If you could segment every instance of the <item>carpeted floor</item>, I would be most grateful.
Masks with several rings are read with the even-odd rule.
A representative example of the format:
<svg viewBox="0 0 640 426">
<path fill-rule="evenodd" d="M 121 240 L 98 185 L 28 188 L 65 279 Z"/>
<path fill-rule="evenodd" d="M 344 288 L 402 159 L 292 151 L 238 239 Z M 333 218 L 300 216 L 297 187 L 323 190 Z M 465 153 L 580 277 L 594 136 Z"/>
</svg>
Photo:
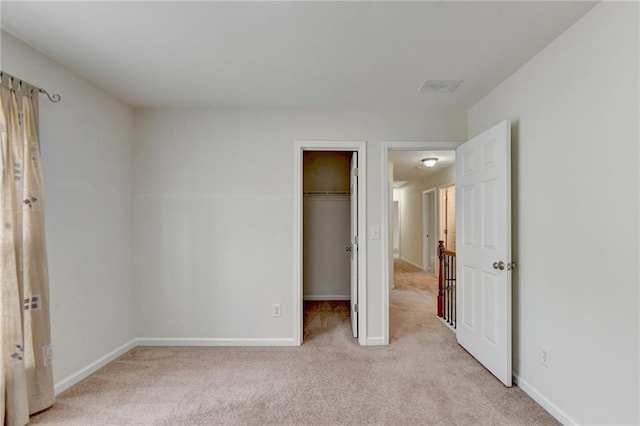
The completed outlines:
<svg viewBox="0 0 640 426">
<path fill-rule="evenodd" d="M 456 343 L 454 334 L 435 317 L 436 281 L 409 265 L 396 259 L 396 289 L 392 291 L 390 312 L 391 344 L 385 347 L 360 347 L 352 340 L 347 302 L 316 302 L 305 305 L 305 343 L 299 347 L 248 348 L 232 347 L 137 347 L 60 395 L 53 408 L 32 418 L 32 424 L 105 425 L 151 424 L 168 425 L 247 424 L 459 424 L 473 425 L 556 424 L 555 420 L 518 388 L 507 389 Z"/>
</svg>

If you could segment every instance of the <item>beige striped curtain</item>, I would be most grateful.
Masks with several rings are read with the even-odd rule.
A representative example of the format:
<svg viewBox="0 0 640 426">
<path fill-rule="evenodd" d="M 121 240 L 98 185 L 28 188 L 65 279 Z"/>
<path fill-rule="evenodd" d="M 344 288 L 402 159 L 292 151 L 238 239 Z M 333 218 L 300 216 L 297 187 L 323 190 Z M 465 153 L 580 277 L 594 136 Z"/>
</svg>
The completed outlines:
<svg viewBox="0 0 640 426">
<path fill-rule="evenodd" d="M 0 257 L 0 390 L 0 405 L 2 416 L 0 423 L 8 426 L 23 425 L 29 423 L 29 415 L 53 405 L 53 384 L 49 310 L 48 272 L 44 228 L 44 203 L 37 124 L 37 88 L 10 78 L 4 74 L 1 84 L 0 128 L 2 135 L 2 177 L 0 197 L 1 252 Z"/>
</svg>

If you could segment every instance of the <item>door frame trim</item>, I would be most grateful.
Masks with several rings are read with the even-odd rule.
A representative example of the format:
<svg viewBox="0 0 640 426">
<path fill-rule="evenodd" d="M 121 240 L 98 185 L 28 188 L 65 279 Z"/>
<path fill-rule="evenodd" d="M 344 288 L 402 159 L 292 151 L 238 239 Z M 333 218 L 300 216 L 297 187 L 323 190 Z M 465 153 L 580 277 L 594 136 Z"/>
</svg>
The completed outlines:
<svg viewBox="0 0 640 426">
<path fill-rule="evenodd" d="M 303 151 L 346 151 L 358 153 L 358 305 L 358 341 L 360 345 L 367 345 L 367 281 L 366 277 L 367 241 L 366 205 L 367 185 L 366 167 L 367 163 L 366 148 L 367 141 L 295 141 L 294 168 L 294 218 L 293 222 L 294 232 L 294 242 L 293 253 L 294 257 L 293 286 L 293 332 L 296 345 L 301 345 L 303 341 L 303 323 L 304 319 L 303 300 L 303 233 L 302 212 L 303 196 L 302 198 L 303 156 Z"/>
<path fill-rule="evenodd" d="M 382 331 L 383 335 L 381 344 L 389 345 L 389 295 L 391 287 L 389 276 L 389 269 L 392 265 L 389 251 L 390 225 L 389 210 L 390 196 L 388 188 L 389 176 L 389 151 L 425 151 L 430 150 L 445 151 L 449 150 L 453 151 L 467 141 L 451 141 L 413 142 L 391 141 L 382 141 L 381 146 L 382 173 L 381 200 L 381 214 L 382 230 L 381 235 L 382 263 Z"/>
</svg>

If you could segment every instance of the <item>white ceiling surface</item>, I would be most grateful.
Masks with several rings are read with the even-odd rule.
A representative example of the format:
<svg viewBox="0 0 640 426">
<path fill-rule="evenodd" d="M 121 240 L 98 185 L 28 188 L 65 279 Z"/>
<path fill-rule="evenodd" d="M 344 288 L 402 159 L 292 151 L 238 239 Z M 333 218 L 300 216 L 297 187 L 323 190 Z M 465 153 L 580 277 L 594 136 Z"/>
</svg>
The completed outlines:
<svg viewBox="0 0 640 426">
<path fill-rule="evenodd" d="M 455 151 L 451 150 L 447 151 L 389 151 L 389 159 L 393 164 L 393 172 L 394 184 L 398 183 L 398 186 L 410 181 L 422 180 L 440 172 L 445 168 L 455 163 Z M 434 157 L 439 159 L 438 163 L 432 168 L 421 167 L 421 159 L 430 157 Z"/>
<path fill-rule="evenodd" d="M 15 2 L 0 1 L 2 28 L 127 103 L 135 107 L 290 108 L 468 108 L 586 13 L 595 2 L 400 2 L 173 2 L 159 1 L 111 2 Z M 425 79 L 464 79 L 455 94 L 419 93 L 418 89 Z"/>
</svg>

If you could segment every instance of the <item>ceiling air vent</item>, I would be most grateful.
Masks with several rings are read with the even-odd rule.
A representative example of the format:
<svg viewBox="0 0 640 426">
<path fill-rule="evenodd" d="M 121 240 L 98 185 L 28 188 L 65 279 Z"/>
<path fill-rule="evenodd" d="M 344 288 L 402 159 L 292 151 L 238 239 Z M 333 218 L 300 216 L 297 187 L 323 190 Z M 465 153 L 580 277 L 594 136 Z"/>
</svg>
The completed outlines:
<svg viewBox="0 0 640 426">
<path fill-rule="evenodd" d="M 425 80 L 423 84 L 419 87 L 419 92 L 434 93 L 451 93 L 455 91 L 462 82 L 462 80 Z"/>
</svg>

